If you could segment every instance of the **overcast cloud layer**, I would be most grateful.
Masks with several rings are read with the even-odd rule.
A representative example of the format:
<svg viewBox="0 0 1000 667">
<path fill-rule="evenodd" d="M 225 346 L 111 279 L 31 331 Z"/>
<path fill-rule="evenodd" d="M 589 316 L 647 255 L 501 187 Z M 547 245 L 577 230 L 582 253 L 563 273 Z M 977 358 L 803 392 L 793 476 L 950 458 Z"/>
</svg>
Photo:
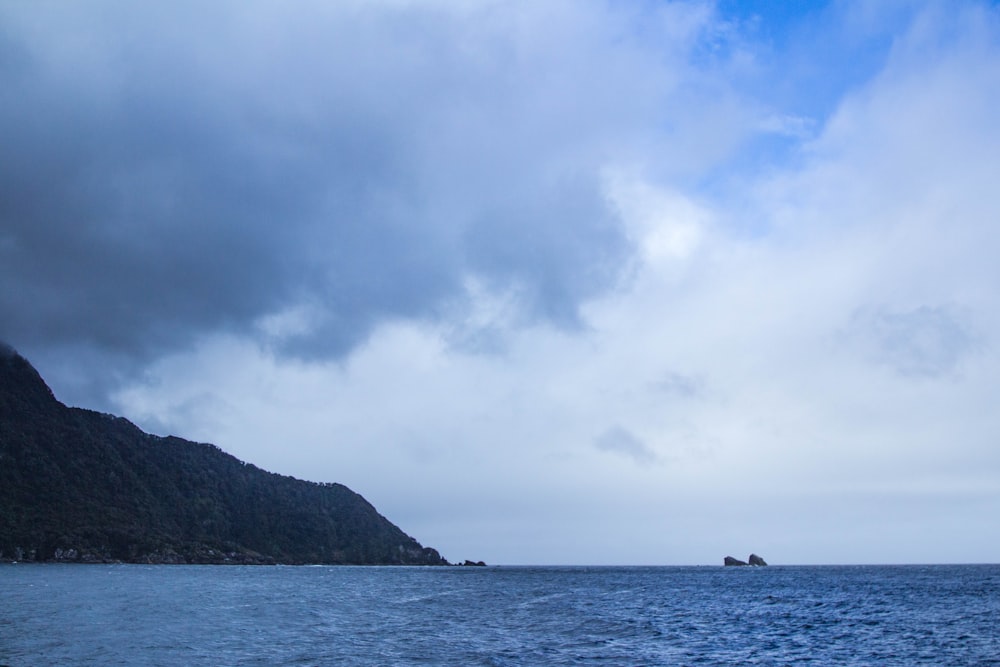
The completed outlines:
<svg viewBox="0 0 1000 667">
<path fill-rule="evenodd" d="M 449 558 L 505 563 L 712 563 L 754 551 L 775 562 L 970 562 L 991 560 L 1000 549 L 999 379 L 1000 126 L 1000 9 L 984 2 L 849 2 L 777 10 L 755 2 L 398 2 L 324 3 L 0 3 L 0 337 L 33 361 L 64 402 L 126 415 L 147 430 L 211 442 L 268 470 L 351 486 L 402 528 Z"/>
</svg>

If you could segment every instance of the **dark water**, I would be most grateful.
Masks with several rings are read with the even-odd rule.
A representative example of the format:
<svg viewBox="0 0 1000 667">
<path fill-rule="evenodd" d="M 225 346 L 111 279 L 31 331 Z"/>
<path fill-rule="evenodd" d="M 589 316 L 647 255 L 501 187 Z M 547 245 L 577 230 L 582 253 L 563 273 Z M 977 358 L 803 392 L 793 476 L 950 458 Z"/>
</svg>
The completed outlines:
<svg viewBox="0 0 1000 667">
<path fill-rule="evenodd" d="M 1000 665 L 1000 566 L 800 567 L 738 568 L 417 568 L 49 565 L 0 565 L 0 664 L 11 665 L 435 665 Z"/>
</svg>

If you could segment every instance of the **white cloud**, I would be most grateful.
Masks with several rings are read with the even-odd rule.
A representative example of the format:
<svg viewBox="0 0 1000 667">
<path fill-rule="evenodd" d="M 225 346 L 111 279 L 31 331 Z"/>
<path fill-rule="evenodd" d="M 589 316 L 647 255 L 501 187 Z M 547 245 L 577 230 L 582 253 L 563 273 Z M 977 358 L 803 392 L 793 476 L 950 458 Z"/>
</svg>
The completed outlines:
<svg viewBox="0 0 1000 667">
<path fill-rule="evenodd" d="M 609 170 L 605 186 L 608 197 L 616 208 L 642 260 L 651 265 L 661 265 L 684 260 L 697 250 L 710 216 L 706 210 L 682 195 L 655 187 L 637 177 Z"/>
<path fill-rule="evenodd" d="M 641 440 L 625 428 L 616 425 L 608 429 L 595 439 L 594 443 L 597 449 L 621 455 L 633 460 L 638 464 L 645 465 L 655 462 L 657 458 L 655 453 Z"/>
<path fill-rule="evenodd" d="M 874 363 L 883 364 L 903 375 L 921 377 L 953 376 L 976 347 L 975 335 L 960 315 L 945 307 L 923 306 L 908 312 L 893 312 L 878 308 L 865 308 L 855 312 L 846 336 L 849 343 L 855 344 L 866 359 Z"/>
<path fill-rule="evenodd" d="M 664 20 L 680 46 L 662 55 L 669 66 L 650 66 L 641 35 L 616 52 L 595 13 L 524 4 L 504 19 L 520 40 L 463 45 L 508 76 L 505 57 L 570 64 L 562 73 L 594 66 L 621 96 L 635 94 L 636 110 L 588 92 L 593 81 L 530 80 L 508 82 L 520 96 L 495 114 L 445 114 L 439 121 L 481 123 L 513 113 L 513 135 L 494 136 L 477 125 L 472 146 L 445 135 L 440 150 L 457 158 L 443 171 L 426 174 L 430 194 L 445 192 L 462 169 L 483 169 L 469 187 L 492 207 L 553 190 L 496 191 L 487 183 L 495 164 L 470 158 L 482 154 L 516 166 L 503 144 L 510 136 L 556 148 L 536 154 L 554 160 L 532 175 L 565 174 L 580 154 L 563 150 L 579 133 L 612 222 L 637 252 L 622 280 L 581 297 L 578 329 L 524 316 L 521 302 L 532 297 L 515 272 L 490 279 L 466 269 L 436 318 L 400 313 L 381 319 L 368 338 L 337 360 L 304 362 L 273 355 L 238 333 L 214 333 L 150 366 L 147 377 L 117 394 L 119 411 L 138 422 L 207 441 L 270 470 L 354 487 L 403 528 L 452 559 L 474 557 L 493 562 L 713 562 L 735 550 L 753 550 L 776 562 L 984 559 L 998 544 L 980 534 L 1000 509 L 1000 418 L 995 409 L 999 323 L 995 175 L 1000 172 L 1000 135 L 994 119 L 1000 94 L 997 12 L 972 4 L 945 15 L 933 6 L 898 31 L 883 72 L 844 95 L 826 123 L 810 128 L 795 115 L 775 112 L 763 129 L 801 141 L 784 162 L 749 174 L 727 163 L 767 106 L 727 82 L 729 63 L 707 64 L 686 49 L 712 18 L 702 5 L 671 5 Z M 311 311 L 292 307 L 253 321 L 275 340 L 314 328 Z M 523 242 L 551 233 L 549 250 L 600 238 L 573 236 L 571 217 L 523 227 Z M 646 122 L 659 104 L 691 103 L 662 133 Z M 471 210 L 463 197 L 443 198 L 437 213 L 457 219 Z M 581 99 L 610 104 L 626 115 L 617 124 L 597 110 L 574 108 Z M 558 9 L 574 20 L 555 24 L 536 15 Z M 556 28 L 558 49 L 537 38 Z M 613 154 L 602 154 L 602 141 L 615 142 Z M 738 171 L 715 179 L 724 166 Z"/>
</svg>

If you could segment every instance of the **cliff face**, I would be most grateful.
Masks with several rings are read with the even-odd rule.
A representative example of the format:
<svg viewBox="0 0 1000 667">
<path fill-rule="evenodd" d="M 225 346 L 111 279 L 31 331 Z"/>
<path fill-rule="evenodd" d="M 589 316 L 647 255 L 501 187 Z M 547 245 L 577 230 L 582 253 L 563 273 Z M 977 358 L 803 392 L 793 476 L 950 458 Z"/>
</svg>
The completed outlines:
<svg viewBox="0 0 1000 667">
<path fill-rule="evenodd" d="M 32 366 L 8 347 L 0 344 L 0 559 L 73 561 L 301 563 L 360 564 L 446 564 L 435 549 L 425 548 L 378 513 L 365 499 L 341 484 L 317 484 L 271 473 L 240 461 L 212 445 L 195 443 L 174 437 L 162 438 L 144 433 L 126 419 L 62 405 Z"/>
</svg>

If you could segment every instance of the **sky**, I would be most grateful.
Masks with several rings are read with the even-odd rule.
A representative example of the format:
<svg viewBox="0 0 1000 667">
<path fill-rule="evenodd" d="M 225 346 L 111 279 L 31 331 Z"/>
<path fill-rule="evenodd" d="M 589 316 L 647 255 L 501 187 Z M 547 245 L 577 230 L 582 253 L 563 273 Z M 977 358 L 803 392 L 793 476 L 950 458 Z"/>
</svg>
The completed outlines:
<svg viewBox="0 0 1000 667">
<path fill-rule="evenodd" d="M 352 487 L 409 534 L 450 560 L 480 559 L 492 564 L 714 564 L 755 551 L 773 564 L 995 562 L 1000 549 L 1000 199 L 1000 5 L 986 1 L 777 2 L 617 0 L 360 1 L 63 2 L 0 0 L 0 337 L 31 361 L 64 403 L 126 416 L 146 431 L 209 443 L 269 471 Z"/>
</svg>

